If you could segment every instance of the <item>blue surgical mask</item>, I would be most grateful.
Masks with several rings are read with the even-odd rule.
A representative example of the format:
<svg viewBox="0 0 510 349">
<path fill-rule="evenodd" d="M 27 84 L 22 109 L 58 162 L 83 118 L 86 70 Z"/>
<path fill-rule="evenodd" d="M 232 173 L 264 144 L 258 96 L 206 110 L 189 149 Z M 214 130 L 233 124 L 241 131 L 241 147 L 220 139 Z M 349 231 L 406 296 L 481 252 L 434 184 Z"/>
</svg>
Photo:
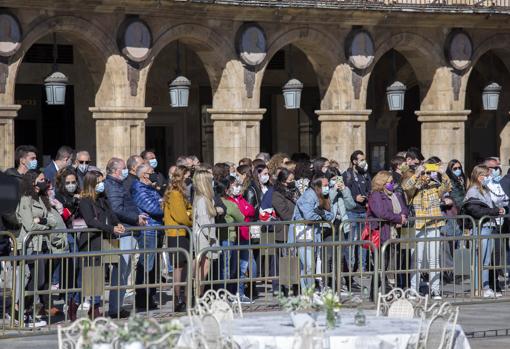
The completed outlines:
<svg viewBox="0 0 510 349">
<path fill-rule="evenodd" d="M 493 182 L 495 183 L 499 183 L 501 181 L 502 177 L 500 173 L 499 169 L 498 172 L 494 171 L 491 177 Z"/>
<path fill-rule="evenodd" d="M 329 194 L 329 186 L 322 186 L 322 195 L 324 196 L 328 196 Z"/>
<path fill-rule="evenodd" d="M 128 177 L 129 173 L 128 169 L 126 168 L 124 169 L 123 169 L 121 174 L 122 180 L 126 179 Z"/>
<path fill-rule="evenodd" d="M 492 172 L 492 177 L 496 177 L 501 176 L 501 172 L 499 168 L 495 169 Z"/>
<path fill-rule="evenodd" d="M 36 170 L 38 165 L 38 163 L 37 159 L 32 159 L 34 160 L 29 161 L 27 165 L 27 168 L 30 170 Z"/>
<path fill-rule="evenodd" d="M 461 169 L 457 169 L 453 171 L 453 173 L 456 177 L 460 177 L 462 175 L 462 171 Z"/>
<path fill-rule="evenodd" d="M 104 182 L 101 182 L 97 184 L 95 189 L 97 194 L 102 193 L 103 193 L 105 189 L 104 184 Z"/>
<path fill-rule="evenodd" d="M 482 182 L 483 187 L 484 186 L 487 186 L 491 181 L 491 177 L 489 176 L 485 176 Z"/>
<path fill-rule="evenodd" d="M 152 168 L 156 168 L 158 164 L 157 159 L 151 159 L 149 160 L 149 164 Z"/>
</svg>

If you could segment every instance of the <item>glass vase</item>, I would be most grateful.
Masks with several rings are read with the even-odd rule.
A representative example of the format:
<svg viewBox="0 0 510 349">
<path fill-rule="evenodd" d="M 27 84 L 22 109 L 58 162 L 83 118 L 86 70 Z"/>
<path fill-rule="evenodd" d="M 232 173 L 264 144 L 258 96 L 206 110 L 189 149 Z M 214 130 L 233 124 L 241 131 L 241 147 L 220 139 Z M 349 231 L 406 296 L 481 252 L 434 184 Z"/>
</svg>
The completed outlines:
<svg viewBox="0 0 510 349">
<path fill-rule="evenodd" d="M 334 329 L 336 326 L 336 318 L 335 313 L 333 309 L 327 309 L 326 312 L 326 325 L 327 329 Z"/>
</svg>

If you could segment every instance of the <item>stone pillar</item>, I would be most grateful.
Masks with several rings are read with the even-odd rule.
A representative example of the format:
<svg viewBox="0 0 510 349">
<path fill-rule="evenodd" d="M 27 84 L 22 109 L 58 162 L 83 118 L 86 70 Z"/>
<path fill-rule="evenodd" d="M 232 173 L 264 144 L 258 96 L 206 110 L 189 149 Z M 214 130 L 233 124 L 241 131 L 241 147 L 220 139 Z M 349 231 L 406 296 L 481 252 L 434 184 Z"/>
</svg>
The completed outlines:
<svg viewBox="0 0 510 349">
<path fill-rule="evenodd" d="M 264 109 L 208 109 L 214 124 L 214 163 L 218 162 L 231 161 L 236 163 L 242 158 L 247 157 L 253 159 L 260 150 L 260 123 L 266 110 Z"/>
<path fill-rule="evenodd" d="M 510 121 L 507 122 L 503 127 L 500 132 L 499 137 L 501 141 L 500 148 L 500 155 L 499 153 L 500 158 L 501 166 L 502 164 L 503 173 L 507 173 L 507 172 L 510 167 Z"/>
<path fill-rule="evenodd" d="M 321 124 L 321 155 L 329 159 L 334 159 L 338 161 L 342 170 L 344 170 L 350 165 L 350 156 L 352 152 L 359 149 L 366 152 L 366 123 L 372 110 L 317 110 L 316 113 L 319 117 Z"/>
<path fill-rule="evenodd" d="M 458 159 L 464 166 L 465 162 L 465 123 L 468 116 L 471 112 L 470 110 L 461 110 L 459 111 L 417 111 L 415 112 L 418 117 L 418 121 L 421 122 L 421 150 L 425 158 L 432 156 L 438 156 L 445 164 L 452 159 Z"/>
<path fill-rule="evenodd" d="M 0 170 L 4 170 L 14 166 L 14 154 L 15 150 L 14 129 L 14 119 L 17 115 L 18 110 L 21 108 L 21 105 L 2 105 L 0 108 Z"/>
<path fill-rule="evenodd" d="M 145 122 L 151 109 L 148 107 L 92 107 L 88 109 L 93 113 L 92 117 L 96 122 L 96 151 L 97 157 L 96 161 L 97 165 L 100 169 L 104 170 L 108 161 L 112 157 L 118 157 L 126 160 L 129 156 L 140 153 L 145 148 Z"/>
</svg>

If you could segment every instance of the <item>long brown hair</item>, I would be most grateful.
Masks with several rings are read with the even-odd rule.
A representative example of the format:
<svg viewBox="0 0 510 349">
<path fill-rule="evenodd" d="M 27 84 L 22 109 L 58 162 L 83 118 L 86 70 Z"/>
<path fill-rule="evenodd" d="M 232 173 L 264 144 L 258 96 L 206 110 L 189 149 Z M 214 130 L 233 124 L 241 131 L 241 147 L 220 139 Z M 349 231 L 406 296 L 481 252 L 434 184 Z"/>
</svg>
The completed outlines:
<svg viewBox="0 0 510 349">
<path fill-rule="evenodd" d="M 477 187 L 480 192 L 485 192 L 485 190 L 482 185 L 478 180 L 478 177 L 484 175 L 484 176 L 488 176 L 490 172 L 489 168 L 485 165 L 478 165 L 473 168 L 473 169 L 471 173 L 469 186 L 468 190 L 472 187 Z"/>
<path fill-rule="evenodd" d="M 81 194 L 82 198 L 89 198 L 95 202 L 97 198 L 96 187 L 98 183 L 98 178 L 103 176 L 99 172 L 93 171 L 89 171 L 85 174 L 84 179 L 83 190 Z"/>
<path fill-rule="evenodd" d="M 186 166 L 178 165 L 175 169 L 171 179 L 170 184 L 167 188 L 165 192 L 163 203 L 163 210 L 165 205 L 169 200 L 169 196 L 172 191 L 176 191 L 180 192 L 186 201 L 185 188 L 185 181 L 184 183 L 186 173 L 189 173 L 190 171 Z"/>
<path fill-rule="evenodd" d="M 251 166 L 247 165 L 241 165 L 237 167 L 237 171 L 239 174 L 246 175 L 246 177 L 242 184 L 241 182 L 242 189 L 242 193 L 244 193 L 246 191 L 250 184 L 252 180 L 253 179 Z"/>
</svg>

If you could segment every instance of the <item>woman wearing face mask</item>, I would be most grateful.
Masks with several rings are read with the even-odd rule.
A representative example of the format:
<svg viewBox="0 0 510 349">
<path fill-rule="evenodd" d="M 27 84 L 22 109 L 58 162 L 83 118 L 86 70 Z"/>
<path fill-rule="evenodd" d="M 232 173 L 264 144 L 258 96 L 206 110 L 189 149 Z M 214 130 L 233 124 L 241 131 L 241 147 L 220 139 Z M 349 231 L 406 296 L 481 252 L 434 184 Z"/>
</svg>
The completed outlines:
<svg viewBox="0 0 510 349">
<path fill-rule="evenodd" d="M 459 209 L 461 208 L 464 201 L 464 198 L 466 194 L 467 180 L 463 170 L 462 164 L 458 160 L 454 159 L 448 163 L 446 173 L 450 179 L 452 186 L 450 196 L 454 203 L 456 208 Z"/>
<path fill-rule="evenodd" d="M 392 238 L 397 238 L 398 234 L 396 229 L 407 223 L 408 210 L 404 200 L 400 193 L 395 192 L 395 185 L 391 173 L 387 171 L 381 171 L 372 179 L 372 192 L 369 197 L 368 202 L 368 208 L 367 217 L 383 220 L 382 222 L 374 222 L 370 223 L 372 229 L 379 229 L 380 235 L 380 242 L 381 246 L 388 240 Z M 385 268 L 388 268 L 390 261 L 390 253 L 391 249 L 387 248 L 383 257 L 385 262 Z M 391 288 L 387 279 L 385 281 L 385 290 L 381 290 L 382 293 L 387 293 Z M 371 297 L 373 301 L 375 292 L 372 288 Z"/>
<path fill-rule="evenodd" d="M 250 271 L 249 269 L 250 261 L 250 255 L 249 250 L 240 250 L 239 253 L 233 252 L 231 265 L 233 266 L 232 271 L 233 278 L 237 278 L 241 279 L 246 278 L 249 271 L 256 277 L 257 267 L 254 257 L 251 262 L 252 266 Z M 236 205 L 241 213 L 244 217 L 244 222 L 250 222 L 253 220 L 256 213 L 255 209 L 243 196 L 242 184 L 236 181 L 231 187 L 231 191 L 227 199 L 228 200 Z M 246 245 L 250 244 L 250 234 L 248 226 L 241 226 L 238 230 L 235 243 L 238 245 Z M 245 295 L 245 284 L 240 281 L 238 291 L 242 304 L 250 304 L 254 302 L 251 299 Z M 239 263 L 237 263 L 237 258 L 239 255 Z M 237 270 L 236 266 L 239 266 L 239 270 Z"/>
<path fill-rule="evenodd" d="M 17 218 L 21 225 L 20 234 L 18 238 L 18 247 L 21 247 L 27 233 L 33 231 L 39 231 L 53 229 L 58 225 L 58 213 L 52 209 L 47 192 L 51 185 L 46 180 L 43 173 L 31 170 L 24 174 L 22 178 L 21 189 L 21 197 L 20 202 L 16 211 Z M 26 286 L 26 290 L 31 291 L 37 290 L 44 291 L 48 291 L 49 287 L 48 271 L 49 265 L 48 260 L 44 260 L 32 261 L 27 263 L 30 272 Z M 35 235 L 33 238 L 29 239 L 26 248 L 26 254 L 48 254 L 50 242 L 46 235 Z M 24 320 L 27 326 L 32 327 L 44 326 L 46 321 L 35 321 L 31 316 L 34 297 L 29 295 L 25 300 L 25 311 Z M 45 308 L 49 306 L 49 295 L 39 295 L 43 307 L 41 308 L 40 315 L 45 313 Z M 58 309 L 54 307 L 49 311 L 52 316 L 58 314 Z M 19 251 L 18 254 L 24 253 L 24 251 Z"/>
<path fill-rule="evenodd" d="M 266 165 L 259 165 L 254 168 L 253 174 L 253 178 L 247 188 L 244 194 L 245 199 L 254 207 L 257 213 L 260 209 L 263 195 L 266 193 L 270 185 L 270 178 L 269 171 Z M 258 214 L 254 217 L 254 221 L 258 219 Z"/>
<path fill-rule="evenodd" d="M 102 239 L 109 239 L 114 235 L 119 235 L 125 233 L 125 228 L 111 209 L 104 194 L 104 177 L 100 172 L 92 171 L 88 171 L 84 178 L 84 185 L 79 206 L 79 211 L 85 222 L 88 227 L 100 230 L 97 232 L 81 233 L 78 243 L 78 247 L 79 251 L 100 251 L 102 247 Z M 92 257 L 78 261 L 79 268 L 78 275 L 78 288 L 81 288 L 81 267 L 102 267 L 101 259 L 96 257 Z M 68 310 L 68 315 L 72 322 L 75 320 L 78 307 L 81 301 L 81 294 L 76 292 L 71 299 Z M 89 317 L 94 318 L 101 316 L 99 309 L 100 297 L 95 297 L 88 313 Z M 92 282 L 92 280 L 84 280 L 84 282 Z"/>
<path fill-rule="evenodd" d="M 185 195 L 186 186 L 185 179 L 190 173 L 189 169 L 184 166 L 177 166 L 174 171 L 169 185 L 166 191 L 163 202 L 164 216 L 164 224 L 167 226 L 183 225 L 191 228 L 193 224 L 192 221 L 192 207 Z M 171 248 L 182 248 L 191 253 L 190 237 L 188 233 L 185 229 L 169 229 L 165 231 L 167 238 L 167 246 Z M 170 255 L 173 268 L 173 273 L 174 283 L 184 282 L 187 278 L 186 272 L 187 261 L 184 255 L 176 253 Z M 180 285 L 174 285 L 174 311 L 181 312 L 186 310 L 186 299 L 184 295 L 184 291 Z"/>
<path fill-rule="evenodd" d="M 330 164 L 329 160 L 325 158 L 321 157 L 314 160 L 312 165 L 313 169 L 314 176 L 326 175 L 328 171 Z"/>
<path fill-rule="evenodd" d="M 491 197 L 491 193 L 488 187 L 491 181 L 490 172 L 488 167 L 484 165 L 476 165 L 471 174 L 470 183 L 461 212 L 472 216 L 476 221 L 485 216 L 497 217 L 505 214 L 505 209 L 496 207 Z M 481 296 L 485 298 L 494 298 L 496 295 L 493 290 L 495 285 L 491 285 L 488 273 L 493 273 L 487 269 L 491 265 L 494 243 L 494 239 L 483 239 L 480 244 L 481 251 L 475 254 L 475 270 L 478 270 L 478 265 L 482 263 L 482 278 L 481 282 L 482 292 Z M 492 220 L 488 220 L 482 225 L 480 233 L 475 226 L 473 230 L 473 234 L 479 234 L 483 236 L 496 233 L 496 223 Z M 478 281 L 478 273 L 475 273 L 475 287 L 479 288 Z M 477 260 L 479 255 L 481 255 L 482 261 Z"/>
</svg>

